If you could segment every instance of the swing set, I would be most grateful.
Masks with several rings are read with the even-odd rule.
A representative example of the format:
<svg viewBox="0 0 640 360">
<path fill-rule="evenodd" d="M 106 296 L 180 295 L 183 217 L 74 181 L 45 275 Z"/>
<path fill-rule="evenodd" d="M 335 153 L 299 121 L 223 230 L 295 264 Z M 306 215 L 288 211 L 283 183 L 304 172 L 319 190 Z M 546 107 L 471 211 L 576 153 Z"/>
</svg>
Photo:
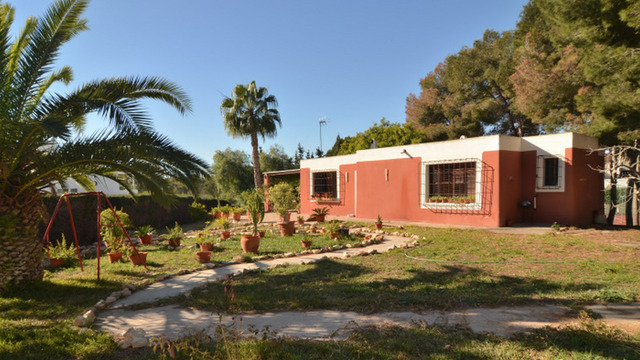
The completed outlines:
<svg viewBox="0 0 640 360">
<path fill-rule="evenodd" d="M 104 241 L 101 237 L 100 232 L 102 226 L 101 221 L 101 200 L 104 199 L 108 207 L 112 211 L 117 223 L 122 229 L 128 240 L 129 245 L 133 252 L 133 256 L 141 256 L 124 227 L 115 210 L 106 195 L 102 192 L 84 192 L 82 193 L 66 193 L 60 196 L 53 214 L 43 237 L 43 246 L 46 250 L 48 259 L 51 259 L 49 255 L 49 247 L 50 243 L 49 234 L 52 227 L 53 223 L 64 200 L 66 204 L 69 215 L 71 225 L 79 263 L 82 271 L 84 271 L 81 253 L 79 248 L 77 234 L 69 198 L 79 196 L 96 195 L 97 203 L 96 211 L 97 213 L 97 241 L 96 245 L 97 251 L 97 280 L 100 280 L 100 262 L 101 256 L 100 254 L 101 248 L 100 244 Z M 142 261 L 142 264 L 147 270 L 146 261 Z M 105 226 L 111 226 L 116 224 L 105 224 Z"/>
</svg>

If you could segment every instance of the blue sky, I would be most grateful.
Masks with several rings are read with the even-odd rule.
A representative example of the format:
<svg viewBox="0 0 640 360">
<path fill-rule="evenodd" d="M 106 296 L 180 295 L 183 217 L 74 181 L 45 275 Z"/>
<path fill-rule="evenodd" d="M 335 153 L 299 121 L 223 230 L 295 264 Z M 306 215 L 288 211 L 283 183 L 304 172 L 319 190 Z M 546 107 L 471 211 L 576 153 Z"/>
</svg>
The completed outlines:
<svg viewBox="0 0 640 360">
<path fill-rule="evenodd" d="M 419 81 L 449 54 L 453 54 L 482 36 L 486 28 L 500 31 L 514 29 L 526 0 L 412 0 L 390 1 L 358 0 L 320 1 L 112 0 L 93 0 L 85 14 L 90 28 L 64 46 L 58 65 L 71 65 L 76 77 L 70 88 L 97 78 L 133 75 L 157 75 L 179 83 L 193 100 L 193 112 L 183 117 L 166 105 L 152 102 L 146 104 L 158 131 L 169 136 L 176 143 L 211 163 L 214 152 L 229 147 L 250 152 L 250 141 L 230 138 L 225 132 L 219 109 L 220 102 L 238 84 L 254 80 L 278 98 L 282 122 L 277 137 L 260 144 L 266 151 L 272 144 L 280 144 L 291 157 L 299 143 L 311 151 L 320 145 L 318 119 L 324 117 L 329 121 L 322 129 L 323 147 L 325 151 L 332 146 L 337 135 L 348 136 L 365 130 L 383 117 L 392 122 L 405 122 L 405 99 L 411 93 L 419 93 Z M 43 15 L 50 2 L 43 0 L 9 1 L 16 9 L 16 32 L 28 15 Z M 92 132 L 105 126 L 107 122 L 92 117 L 86 131 Z"/>
</svg>

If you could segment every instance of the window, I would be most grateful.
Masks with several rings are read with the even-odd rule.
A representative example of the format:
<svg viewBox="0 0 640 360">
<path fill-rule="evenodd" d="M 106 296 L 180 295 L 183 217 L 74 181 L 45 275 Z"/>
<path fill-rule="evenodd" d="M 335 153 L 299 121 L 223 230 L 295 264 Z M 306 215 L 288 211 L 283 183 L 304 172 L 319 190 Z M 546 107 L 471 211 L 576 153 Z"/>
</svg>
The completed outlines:
<svg viewBox="0 0 640 360">
<path fill-rule="evenodd" d="M 536 187 L 540 190 L 557 190 L 562 191 L 563 185 L 562 179 L 563 171 L 563 162 L 558 156 L 548 155 L 538 155 L 537 174 L 537 182 Z"/>
<path fill-rule="evenodd" d="M 312 199 L 317 200 L 332 200 L 337 198 L 338 191 L 337 180 L 337 171 L 324 171 L 322 172 L 312 172 Z"/>
<path fill-rule="evenodd" d="M 558 187 L 558 158 L 545 158 L 544 161 L 544 182 L 543 186 L 548 187 Z"/>
<path fill-rule="evenodd" d="M 447 202 L 453 202 L 455 198 L 469 202 L 475 202 L 476 186 L 476 161 L 471 162 L 447 163 L 431 164 L 427 165 L 428 171 L 428 183 L 427 200 L 431 199 L 435 199 Z"/>
</svg>

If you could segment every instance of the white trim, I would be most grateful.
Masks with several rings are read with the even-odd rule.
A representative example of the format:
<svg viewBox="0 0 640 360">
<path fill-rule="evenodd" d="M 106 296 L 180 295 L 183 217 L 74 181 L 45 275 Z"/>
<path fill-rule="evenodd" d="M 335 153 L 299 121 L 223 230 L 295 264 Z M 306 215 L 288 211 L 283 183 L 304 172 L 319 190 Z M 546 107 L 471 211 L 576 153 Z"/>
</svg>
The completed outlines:
<svg viewBox="0 0 640 360">
<path fill-rule="evenodd" d="M 565 157 L 557 154 L 537 153 L 536 162 L 536 192 L 565 192 L 565 177 L 566 171 L 565 171 L 567 162 Z M 547 158 L 558 158 L 558 186 L 544 186 L 544 173 L 545 167 L 544 160 Z"/>
</svg>

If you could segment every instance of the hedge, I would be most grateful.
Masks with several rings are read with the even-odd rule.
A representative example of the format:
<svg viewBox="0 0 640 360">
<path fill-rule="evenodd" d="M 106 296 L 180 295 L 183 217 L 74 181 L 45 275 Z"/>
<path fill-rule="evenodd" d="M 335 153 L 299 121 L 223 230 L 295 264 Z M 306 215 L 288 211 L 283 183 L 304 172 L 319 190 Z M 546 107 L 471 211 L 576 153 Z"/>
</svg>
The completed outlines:
<svg viewBox="0 0 640 360">
<path fill-rule="evenodd" d="M 110 196 L 109 200 L 114 208 L 124 210 L 130 217 L 135 226 L 150 225 L 157 229 L 162 229 L 166 226 L 172 226 L 176 220 L 180 224 L 192 222 L 189 212 L 189 206 L 194 202 L 194 197 L 180 197 L 168 210 L 155 202 L 147 194 L 137 197 L 137 203 L 132 197 L 122 196 Z M 89 245 L 97 242 L 97 196 L 93 195 L 69 197 L 79 245 Z M 51 227 L 49 239 L 53 241 L 60 238 L 63 231 L 68 242 L 73 242 L 73 234 L 66 204 L 64 200 Z M 49 215 L 52 217 L 59 197 L 46 196 L 43 199 Z M 217 206 L 217 201 L 199 199 L 198 202 L 204 204 L 208 210 L 213 207 Z M 42 224 L 40 231 L 40 239 L 44 234 L 47 224 Z M 101 210 L 107 208 L 106 201 L 101 200 Z M 220 205 L 227 204 L 221 200 Z"/>
</svg>

